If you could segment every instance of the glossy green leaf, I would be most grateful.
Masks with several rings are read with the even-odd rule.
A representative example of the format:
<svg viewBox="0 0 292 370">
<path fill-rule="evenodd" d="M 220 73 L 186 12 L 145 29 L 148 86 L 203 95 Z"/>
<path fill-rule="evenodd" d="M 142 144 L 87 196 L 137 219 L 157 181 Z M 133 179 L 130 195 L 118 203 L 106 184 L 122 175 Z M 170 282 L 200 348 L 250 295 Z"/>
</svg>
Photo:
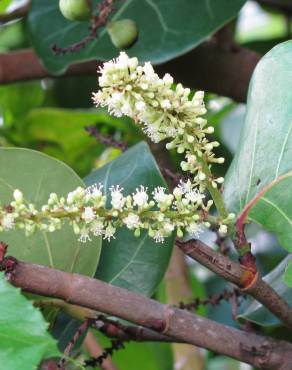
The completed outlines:
<svg viewBox="0 0 292 370">
<path fill-rule="evenodd" d="M 292 184 L 292 108 L 291 104 L 292 98 L 291 86 L 292 82 L 291 66 L 292 50 L 292 42 L 288 41 L 275 47 L 260 61 L 254 73 L 249 90 L 245 123 L 237 153 L 226 177 L 224 192 L 225 201 L 229 210 L 239 214 L 246 205 L 254 198 L 253 205 L 248 213 L 248 219 L 257 222 L 277 236 L 281 245 L 289 251 L 292 251 L 292 194 L 291 190 Z"/>
<path fill-rule="evenodd" d="M 285 284 L 291 288 L 292 288 L 292 261 L 290 261 L 285 270 L 284 279 Z M 291 291 L 291 295 L 292 297 L 292 293 Z"/>
<path fill-rule="evenodd" d="M 0 182 L 1 204 L 9 204 L 12 200 L 12 196 L 13 190 L 17 188 L 23 191 L 26 201 L 36 204 L 38 209 L 47 202 L 50 193 L 55 192 L 60 196 L 64 196 L 69 192 L 80 186 L 84 185 L 81 179 L 77 176 L 73 170 L 63 163 L 44 154 L 32 150 L 17 148 L 0 148 Z M 79 242 L 70 225 L 65 225 L 62 229 L 53 233 L 47 233 L 38 231 L 30 237 L 25 237 L 23 230 L 9 231 L 1 233 L 1 239 L 8 243 L 10 254 L 21 260 L 44 265 L 67 271 L 71 271 L 91 276 L 94 274 L 99 259 L 101 244 L 100 238 L 96 238 L 90 243 L 84 244 Z"/>
<path fill-rule="evenodd" d="M 156 244 L 148 235 L 146 231 L 142 232 L 140 238 L 136 238 L 130 230 L 123 228 L 116 233 L 116 238 L 109 243 L 104 241 L 102 250 L 100 263 L 96 275 L 97 278 L 108 282 L 140 293 L 146 295 L 151 295 L 160 282 L 166 270 L 171 253 L 173 244 L 173 238 L 168 238 L 164 244 Z M 124 194 L 131 194 L 140 185 L 144 185 L 148 187 L 149 192 L 153 191 L 156 186 L 166 186 L 155 161 L 146 143 L 141 142 L 128 150 L 115 160 L 100 169 L 95 171 L 85 178 L 85 184 L 90 185 L 96 183 L 102 183 L 108 194 L 108 189 L 113 185 L 119 185 L 124 188 Z"/>
<path fill-rule="evenodd" d="M 139 34 L 138 39 L 131 48 L 126 51 L 131 55 L 136 56 L 142 61 L 150 60 L 154 63 L 161 63 L 185 53 L 206 39 L 213 33 L 235 16 L 246 0 L 174 0 L 170 1 L 158 0 L 126 0 L 117 2 L 116 9 L 110 20 L 130 19 L 136 22 Z M 51 49 L 52 45 L 56 44 L 60 47 L 65 47 L 77 42 L 87 35 L 89 22 L 72 22 L 65 19 L 60 12 L 58 6 L 58 0 L 33 0 L 28 20 L 31 38 L 34 48 L 48 70 L 54 73 L 61 73 L 72 63 L 84 60 L 105 60 L 116 57 L 118 53 L 104 27 L 98 31 L 98 38 L 85 47 L 81 51 L 64 55 L 54 55 Z"/>
<path fill-rule="evenodd" d="M 289 261 L 291 267 L 292 255 L 289 255 L 282 260 L 279 265 L 263 278 L 268 284 L 272 286 L 277 293 L 290 305 L 292 305 L 292 289 L 285 284 L 283 280 L 283 275 Z M 253 299 L 245 309 L 243 313 L 238 316 L 239 319 L 245 319 L 253 322 L 259 325 L 266 326 L 270 326 L 281 325 L 281 322 L 266 308 L 262 304 Z"/>
<path fill-rule="evenodd" d="M 141 135 L 141 131 L 127 117 L 119 118 L 112 117 L 102 111 L 92 111 L 67 109 L 45 108 L 39 108 L 30 111 L 28 114 L 16 121 L 10 131 L 10 136 L 18 146 L 28 146 L 32 148 L 38 149 L 63 161 L 71 167 L 82 176 L 86 175 L 94 167 L 96 160 L 100 155 L 104 149 L 104 145 L 98 143 L 96 139 L 91 137 L 86 133 L 84 128 L 89 125 L 95 125 L 104 134 L 111 134 L 118 132 L 122 134 L 125 141 L 130 142 L 136 142 Z"/>
<path fill-rule="evenodd" d="M 36 369 L 41 360 L 47 358 L 60 355 L 57 349 L 55 340 L 48 334 L 47 329 L 48 325 L 43 318 L 39 310 L 34 307 L 21 293 L 20 290 L 12 286 L 6 281 L 3 272 L 0 275 L 0 304 L 1 308 L 0 323 L 0 361 L 1 367 L 4 366 L 5 370 L 14 370 L 18 369 L 25 370 L 29 370 Z"/>
</svg>

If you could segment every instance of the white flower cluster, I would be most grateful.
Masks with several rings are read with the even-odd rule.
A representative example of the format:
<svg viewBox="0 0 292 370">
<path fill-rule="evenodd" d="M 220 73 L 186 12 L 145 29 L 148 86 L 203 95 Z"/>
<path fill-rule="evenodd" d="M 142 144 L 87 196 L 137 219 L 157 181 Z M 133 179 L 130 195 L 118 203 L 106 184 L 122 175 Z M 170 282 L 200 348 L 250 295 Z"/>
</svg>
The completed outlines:
<svg viewBox="0 0 292 370">
<path fill-rule="evenodd" d="M 155 143 L 165 139 L 171 139 L 166 146 L 168 150 L 174 148 L 180 153 L 185 153 L 186 160 L 181 163 L 182 169 L 195 175 L 194 182 L 200 185 L 200 190 L 204 191 L 206 177 L 210 177 L 203 164 L 224 163 L 224 158 L 216 158 L 212 149 L 220 145 L 217 141 L 209 142 L 205 135 L 213 133 L 213 127 L 207 127 L 207 121 L 202 117 L 206 112 L 203 100 L 205 92 L 197 91 L 191 99 L 189 88 L 184 88 L 180 83 L 173 87 L 173 78 L 167 73 L 161 80 L 149 62 L 139 67 L 137 58 L 130 58 L 122 51 L 117 59 L 105 63 L 100 70 L 99 84 L 102 89 L 93 95 L 93 100 L 97 106 L 107 106 L 111 114 L 118 116 L 127 115 L 142 125 L 145 132 Z M 208 178 L 214 188 L 219 184 L 223 182 L 223 178 L 216 179 Z"/>
<path fill-rule="evenodd" d="M 92 97 L 97 105 L 108 106 L 110 112 L 116 116 L 127 115 L 142 125 L 145 132 L 155 143 L 168 138 L 167 149 L 176 148 L 178 153 L 185 153 L 185 160 L 181 164 L 182 169 L 193 174 L 193 181 L 181 182 L 170 195 L 164 187 L 156 187 L 150 196 L 147 188 L 141 185 L 132 195 L 124 195 L 124 189 L 117 185 L 110 188 L 108 198 L 103 192 L 102 185 L 94 185 L 86 189 L 79 187 L 65 197 L 59 197 L 52 192 L 47 203 L 37 210 L 33 204 L 27 204 L 19 190 L 15 190 L 11 204 L 5 207 L 0 207 L 0 231 L 23 228 L 28 236 L 38 229 L 48 232 L 52 232 L 61 228 L 66 221 L 70 223 L 81 242 L 90 241 L 92 236 L 100 236 L 108 240 L 114 239 L 117 228 L 124 226 L 133 231 L 135 236 L 139 236 L 144 228 L 156 242 L 162 242 L 175 231 L 180 238 L 186 230 L 191 236 L 197 237 L 202 225 L 209 227 L 211 221 L 216 224 L 222 236 L 227 233 L 227 225 L 233 222 L 235 216 L 224 211 L 218 219 L 208 215 L 209 210 L 213 203 L 211 199 L 204 204 L 205 195 L 202 193 L 207 186 L 219 210 L 217 184 L 223 183 L 223 178 L 214 178 L 210 171 L 211 163 L 222 163 L 224 158 L 215 158 L 213 148 L 218 146 L 219 142 L 209 142 L 205 135 L 213 132 L 213 127 L 207 127 L 207 121 L 200 116 L 206 113 L 203 100 L 204 92 L 198 92 L 190 99 L 190 90 L 179 84 L 173 87 L 173 78 L 167 74 L 160 80 L 149 62 L 139 67 L 137 58 L 129 58 L 123 51 L 117 59 L 104 64 L 99 81 L 101 90 Z"/>
<path fill-rule="evenodd" d="M 81 242 L 91 241 L 91 235 L 100 236 L 110 241 L 114 237 L 117 228 L 124 226 L 133 231 L 135 236 L 139 236 L 142 229 L 148 230 L 148 234 L 157 242 L 162 242 L 176 230 L 178 236 L 182 237 L 185 229 L 193 236 L 197 237 L 202 225 L 211 226 L 205 217 L 214 201 L 210 200 L 204 205 L 204 196 L 197 191 L 189 180 L 186 184 L 182 182 L 174 189 L 173 194 L 166 193 L 166 188 L 156 186 L 150 198 L 147 187 L 141 186 L 133 193 L 127 196 L 123 195 L 123 188 L 116 186 L 110 188 L 110 194 L 108 198 L 103 194 L 102 185 L 94 185 L 86 189 L 79 187 L 65 197 L 60 198 L 54 193 L 50 194 L 47 204 L 43 205 L 38 211 L 33 204 L 26 204 L 23 195 L 19 190 L 15 190 L 13 194 L 14 200 L 7 207 L 0 207 L 0 231 L 15 229 L 24 229 L 28 236 L 38 229 L 48 232 L 53 232 L 61 228 L 67 220 L 72 225 L 74 232 L 78 235 Z M 106 208 L 107 200 L 110 205 Z"/>
</svg>

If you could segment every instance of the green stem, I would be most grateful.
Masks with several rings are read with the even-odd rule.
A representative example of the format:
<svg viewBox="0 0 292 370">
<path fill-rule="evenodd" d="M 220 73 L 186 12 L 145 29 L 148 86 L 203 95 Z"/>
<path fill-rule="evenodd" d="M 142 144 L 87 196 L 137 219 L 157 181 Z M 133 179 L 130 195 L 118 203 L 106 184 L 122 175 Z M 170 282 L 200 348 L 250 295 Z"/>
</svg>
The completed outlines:
<svg viewBox="0 0 292 370">
<path fill-rule="evenodd" d="M 212 176 L 211 172 L 205 160 L 203 159 L 201 160 L 202 168 L 202 169 L 206 176 L 206 184 L 207 188 L 213 199 L 218 212 L 220 216 L 224 219 L 228 217 L 228 213 L 225 207 L 222 196 L 218 188 L 214 188 L 212 185 L 211 181 L 209 180 Z"/>
</svg>

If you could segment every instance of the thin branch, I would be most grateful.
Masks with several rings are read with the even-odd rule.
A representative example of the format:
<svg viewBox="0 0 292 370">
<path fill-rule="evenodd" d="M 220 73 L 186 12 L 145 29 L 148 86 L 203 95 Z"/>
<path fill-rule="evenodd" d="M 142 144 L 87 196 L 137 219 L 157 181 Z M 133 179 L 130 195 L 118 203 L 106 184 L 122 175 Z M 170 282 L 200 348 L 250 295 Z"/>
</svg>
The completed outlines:
<svg viewBox="0 0 292 370">
<path fill-rule="evenodd" d="M 125 142 L 120 140 L 115 140 L 112 136 L 108 135 L 101 134 L 98 130 L 95 125 L 91 125 L 86 127 L 85 128 L 89 135 L 93 137 L 99 142 L 105 145 L 117 148 L 123 151 L 127 150 L 128 146 L 129 145 Z"/>
<path fill-rule="evenodd" d="M 252 73 L 261 56 L 247 49 L 241 48 L 237 51 L 231 50 L 224 50 L 213 41 L 208 41 L 186 54 L 162 65 L 157 66 L 157 69 L 160 74 L 171 73 L 175 80 L 192 87 L 198 88 L 230 97 L 238 101 L 245 101 L 246 99 L 248 86 Z M 6 84 L 21 81 L 33 80 L 53 76 L 42 66 L 37 57 L 31 49 L 24 50 L 5 54 L 0 54 L 0 84 Z M 103 63 L 100 61 L 92 61 L 72 65 L 65 73 L 64 76 L 92 75 L 96 76 L 97 67 Z"/>
<path fill-rule="evenodd" d="M 193 240 L 186 242 L 182 242 L 177 239 L 176 245 L 191 258 L 197 261 L 218 275 L 230 282 L 236 285 L 246 293 L 247 293 L 253 297 L 267 308 L 277 317 L 290 329 L 292 330 L 292 309 L 273 289 L 273 288 L 262 280 L 258 273 L 254 274 L 254 270 L 250 270 L 239 264 L 234 262 L 227 257 L 217 252 L 199 240 Z"/>
<path fill-rule="evenodd" d="M 62 299 L 69 303 L 76 304 L 113 315 L 172 337 L 248 363 L 262 369 L 287 370 L 291 369 L 292 357 L 292 344 L 287 342 L 240 331 L 198 316 L 177 308 L 162 304 L 122 288 L 116 287 L 98 280 L 76 274 L 69 273 L 46 267 L 22 262 L 14 264 L 14 270 L 10 277 L 10 282 L 28 292 Z"/>
</svg>

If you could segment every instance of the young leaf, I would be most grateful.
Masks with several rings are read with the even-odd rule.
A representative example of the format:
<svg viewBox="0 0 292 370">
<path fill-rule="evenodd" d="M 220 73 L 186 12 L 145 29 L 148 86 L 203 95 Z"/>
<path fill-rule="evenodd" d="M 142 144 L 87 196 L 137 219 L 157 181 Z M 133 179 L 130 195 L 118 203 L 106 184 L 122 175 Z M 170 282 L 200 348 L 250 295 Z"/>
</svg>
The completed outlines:
<svg viewBox="0 0 292 370">
<path fill-rule="evenodd" d="M 109 243 L 104 240 L 101 256 L 101 260 L 95 277 L 108 282 L 140 293 L 146 295 L 151 295 L 161 280 L 167 267 L 173 244 L 173 238 L 168 238 L 163 245 L 155 243 L 153 239 L 149 237 L 145 230 L 139 238 L 135 237 L 132 231 L 122 227 L 116 234 L 116 238 Z M 131 194 L 140 185 L 148 186 L 149 194 L 157 186 L 166 186 L 155 161 L 146 143 L 141 142 L 130 149 L 115 160 L 100 169 L 95 171 L 84 179 L 86 184 L 90 185 L 101 182 L 109 195 L 108 189 L 113 185 L 119 185 L 124 188 L 124 194 Z"/>
<path fill-rule="evenodd" d="M 208 0 L 204 1 L 198 0 L 173 0 L 169 2 L 161 0 L 127 0 L 116 2 L 116 9 L 110 18 L 110 22 L 122 19 L 131 19 L 137 24 L 139 35 L 137 42 L 129 50 L 129 55 L 138 57 L 140 61 L 151 61 L 155 63 L 161 63 L 174 58 L 190 50 L 205 40 L 214 32 L 237 15 L 246 0 L 218 0 L 214 1 Z M 60 47 L 65 47 L 77 42 L 88 35 L 89 22 L 73 22 L 65 19 L 59 10 L 58 0 L 33 0 L 31 6 L 28 19 L 29 29 L 33 46 L 36 52 L 48 70 L 53 73 L 62 73 L 70 64 L 86 60 L 106 60 L 117 56 L 118 51 L 111 42 L 110 37 L 105 28 L 98 30 L 98 37 L 84 48 L 77 52 L 69 53 L 65 55 L 54 55 L 51 45 L 56 44 Z"/>
<path fill-rule="evenodd" d="M 0 184 L 1 200 L 2 204 L 9 204 L 12 200 L 12 194 L 15 189 L 20 189 L 23 193 L 26 201 L 33 203 L 39 208 L 47 202 L 49 196 L 52 192 L 56 193 L 60 196 L 64 196 L 69 192 L 80 186 L 84 186 L 82 180 L 77 176 L 73 170 L 63 163 L 55 159 L 36 151 L 18 148 L 0 148 Z M 64 225 L 61 230 L 51 233 L 47 233 L 42 231 L 38 231 L 30 237 L 25 237 L 23 230 L 17 230 L 2 232 L 1 237 L 9 246 L 9 254 L 21 260 L 45 265 L 66 271 L 71 271 L 91 276 L 94 274 L 99 259 L 101 244 L 100 238 L 95 238 L 92 242 L 85 245 L 79 242 L 70 225 Z"/>
<path fill-rule="evenodd" d="M 0 323 L 0 365 L 7 370 L 13 370 L 18 369 L 27 370 L 36 369 L 41 360 L 51 357 L 55 357 L 59 355 L 55 340 L 48 334 L 47 329 L 48 324 L 46 323 L 38 309 L 34 308 L 32 304 L 21 294 L 20 290 L 12 286 L 6 281 L 3 272 L 0 275 L 0 304 L 1 308 Z"/>
<path fill-rule="evenodd" d="M 292 94 L 291 86 L 292 82 L 291 66 L 292 50 L 292 42 L 288 41 L 275 47 L 260 61 L 254 73 L 249 90 L 246 119 L 238 150 L 226 177 L 224 193 L 225 202 L 229 210 L 238 214 L 245 208 L 248 219 L 256 222 L 277 235 L 282 246 L 291 252 L 292 239 L 291 235 L 292 221 L 292 194 L 290 190 L 292 185 L 292 164 L 291 160 L 292 150 L 292 110 L 291 106 Z"/>
</svg>

